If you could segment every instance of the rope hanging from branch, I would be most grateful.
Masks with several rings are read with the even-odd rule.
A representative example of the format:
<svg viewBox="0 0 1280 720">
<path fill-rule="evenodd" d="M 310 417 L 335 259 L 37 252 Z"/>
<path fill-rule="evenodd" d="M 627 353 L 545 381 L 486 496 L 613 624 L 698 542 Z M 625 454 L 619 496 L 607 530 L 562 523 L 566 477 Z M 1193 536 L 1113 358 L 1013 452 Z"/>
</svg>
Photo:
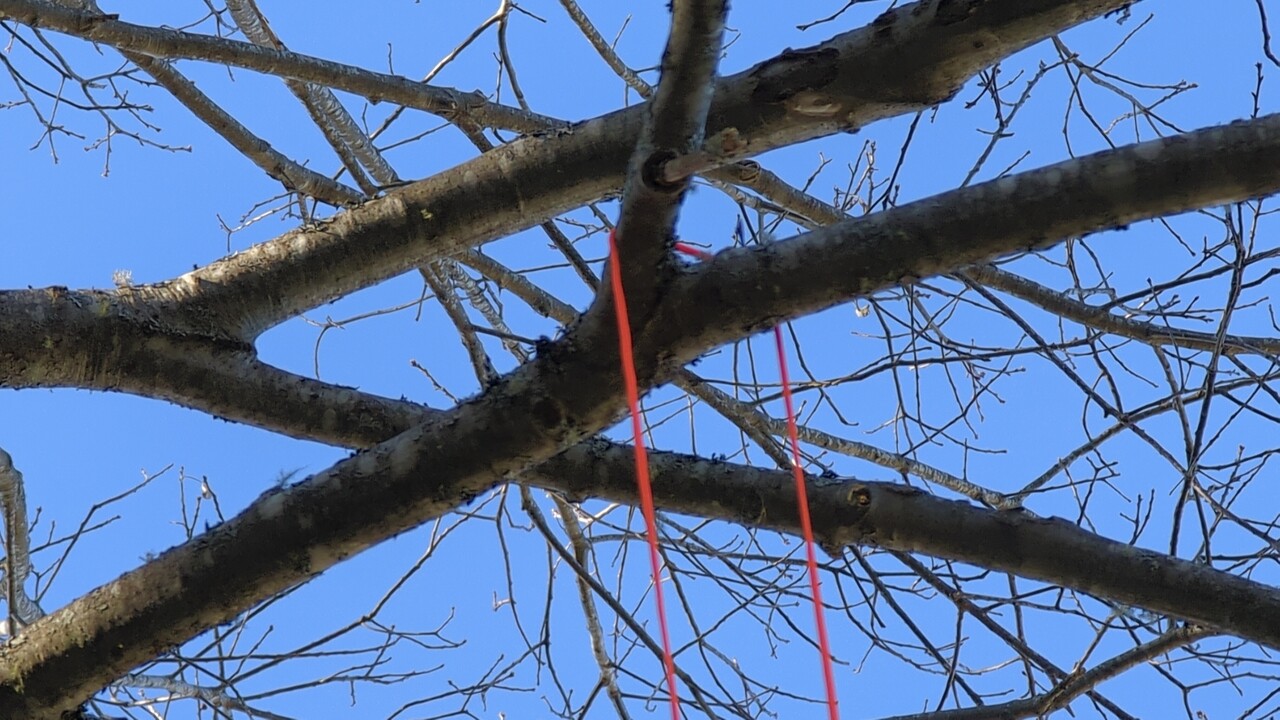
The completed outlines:
<svg viewBox="0 0 1280 720">
<path fill-rule="evenodd" d="M 615 229 L 609 233 L 610 275 L 618 333 L 622 371 L 626 396 L 630 412 L 634 442 L 636 475 L 646 533 L 662 646 L 664 668 L 669 695 L 672 720 L 680 720 L 679 700 L 675 679 L 675 668 L 666 616 L 661 576 L 661 564 L 658 546 L 656 522 L 646 450 L 643 438 L 638 388 L 629 319 L 625 299 Z"/>
<path fill-rule="evenodd" d="M 833 668 L 817 566 L 816 547 L 813 534 L 798 438 L 798 429 L 781 326 L 774 325 L 773 330 L 787 425 L 798 511 L 806 553 L 806 563 L 822 665 L 828 715 L 829 720 L 839 720 L 838 705 Z M 685 243 L 676 242 L 675 249 L 679 252 L 705 260 L 712 259 L 710 253 Z M 740 223 L 737 234 L 741 234 Z"/>
<path fill-rule="evenodd" d="M 615 229 L 609 233 L 610 275 L 618 332 L 621 363 L 625 391 L 630 413 L 635 451 L 636 476 L 646 532 L 663 653 L 663 662 L 669 694 L 672 720 L 680 720 L 679 700 L 675 680 L 675 669 L 666 617 L 654 506 L 643 432 L 629 318 L 626 305 Z M 798 436 L 798 431 L 781 327 L 775 325 L 773 329 L 785 409 L 800 523 L 805 544 L 807 571 L 813 603 L 819 648 L 821 653 L 828 720 L 839 720 L 838 703 L 822 597 Z M 675 243 L 676 251 L 705 260 L 710 259 L 712 254 L 684 243 Z"/>
</svg>

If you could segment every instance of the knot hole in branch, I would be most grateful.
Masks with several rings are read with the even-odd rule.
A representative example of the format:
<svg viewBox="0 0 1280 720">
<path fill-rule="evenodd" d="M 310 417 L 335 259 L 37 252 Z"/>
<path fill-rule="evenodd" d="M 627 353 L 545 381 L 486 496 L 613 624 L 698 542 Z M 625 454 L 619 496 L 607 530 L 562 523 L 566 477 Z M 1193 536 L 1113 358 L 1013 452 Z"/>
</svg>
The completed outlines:
<svg viewBox="0 0 1280 720">
<path fill-rule="evenodd" d="M 645 186 L 659 192 L 668 193 L 679 192 L 685 185 L 685 179 L 674 181 L 667 180 L 665 170 L 667 164 L 679 156 L 673 151 L 664 149 L 653 152 L 645 161 L 642 167 L 642 180 Z"/>
</svg>

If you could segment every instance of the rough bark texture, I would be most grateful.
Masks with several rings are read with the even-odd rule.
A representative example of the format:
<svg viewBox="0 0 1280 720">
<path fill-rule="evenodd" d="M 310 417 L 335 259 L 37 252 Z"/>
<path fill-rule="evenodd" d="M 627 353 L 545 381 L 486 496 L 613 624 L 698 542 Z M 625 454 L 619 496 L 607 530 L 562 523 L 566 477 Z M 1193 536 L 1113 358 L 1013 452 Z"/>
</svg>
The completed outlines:
<svg viewBox="0 0 1280 720">
<path fill-rule="evenodd" d="M 526 229 L 563 212 L 620 192 L 627 163 L 639 139 L 648 105 L 640 105 L 566 128 L 551 128 L 369 202 L 317 227 L 303 228 L 141 292 L 195 307 L 191 312 L 221 322 L 225 330 L 251 340 L 262 331 L 307 310 L 412 269 L 419 264 Z M 978 71 L 1034 42 L 1128 4 L 1121 0 L 1083 2 L 992 0 L 979 3 L 917 3 L 886 14 L 872 26 L 841 34 L 812 49 L 788 52 L 718 82 L 706 122 L 706 137 L 715 137 L 730 128 L 736 132 L 739 155 L 745 156 L 839 132 L 852 132 L 873 121 L 917 111 L 947 100 Z M 0 15 L 31 21 L 47 3 L 35 0 L 0 0 Z M 824 110 L 796 106 L 797 96 L 808 97 Z M 95 39 L 79 30 L 69 21 L 54 28 Z M 951 9 L 958 5 L 972 6 L 959 20 Z"/>
<path fill-rule="evenodd" d="M 1280 590 L 1196 563 L 1103 538 L 1060 518 L 1041 518 L 1027 512 L 981 509 L 967 502 L 947 500 L 904 485 L 810 477 L 808 489 L 815 535 L 832 554 L 849 545 L 865 545 L 940 557 L 1080 590 L 1117 604 L 1145 608 L 1280 648 Z M 659 452 L 651 454 L 654 498 L 660 508 L 693 516 L 723 518 L 743 524 L 797 534 L 800 528 L 790 473 L 728 463 L 707 463 L 694 456 Z M 581 498 L 589 497 L 636 503 L 634 475 L 628 450 L 593 440 L 572 449 L 540 466 L 530 477 L 533 483 Z"/>
<path fill-rule="evenodd" d="M 719 33 L 719 3 L 692 3 L 686 31 L 673 35 L 670 61 L 689 72 L 658 88 L 656 101 L 569 127 L 510 108 L 474 103 L 466 111 L 494 126 L 521 128 L 529 136 L 462 165 L 165 283 L 107 291 L 50 288 L 0 292 L 0 386 L 77 387 L 128 392 L 162 399 L 290 435 L 364 450 L 297 485 L 265 494 L 237 517 L 50 615 L 0 650 L 0 717 L 54 718 L 137 665 L 388 537 L 464 505 L 480 493 L 518 474 L 578 496 L 635 501 L 628 447 L 588 438 L 615 420 L 622 406 L 612 336 L 579 328 L 478 397 L 444 412 L 288 374 L 258 361 L 251 343 L 263 330 L 316 306 L 435 259 L 451 256 L 629 187 L 623 228 L 641 239 L 633 259 L 656 278 L 636 305 L 645 311 L 635 325 L 641 383 L 649 388 L 704 351 L 776 322 L 894 285 L 1133 221 L 1280 192 L 1280 118 L 1270 117 L 1156 141 L 953 192 L 858 220 L 842 222 L 768 247 L 729 251 L 688 272 L 660 264 L 681 187 L 663 187 L 645 172 L 713 137 L 718 163 L 932 106 L 949 98 L 979 69 L 1039 40 L 1129 3 L 1100 1 L 957 0 L 911 4 L 815 47 L 785 53 L 716 84 L 712 95 L 693 96 L 678 81 L 705 87 L 716 58 L 695 52 Z M 1280 648 L 1280 596 L 1272 588 L 1192 563 L 1107 540 L 1060 520 L 983 509 L 894 485 L 810 479 L 815 528 L 830 549 L 858 543 L 938 556 L 1082 590 L 1117 603 L 1137 605 Z M 218 61 L 353 91 L 346 69 L 284 52 L 145 28 L 32 0 L 0 0 L 0 16 L 157 57 L 181 57 L 186 47 Z M 665 509 L 791 532 L 796 525 L 789 475 L 689 456 L 658 454 L 655 458 L 655 493 Z M 392 80 L 361 78 L 388 98 L 454 116 L 461 112 L 456 90 L 395 96 Z"/>
<path fill-rule="evenodd" d="M 2 654 L 4 688 L 20 682 L 25 692 L 5 697 L 30 712 L 90 693 L 108 678 L 287 587 L 305 580 L 353 553 L 467 502 L 479 493 L 610 424 L 622 407 L 611 338 L 595 341 L 572 334 L 481 395 L 288 490 L 266 495 L 235 519 L 67 607 L 33 627 Z M 1044 233 L 1029 237 L 1025 222 L 1000 220 L 1010 207 L 1026 207 L 1051 232 L 1072 235 L 1181 209 L 1188 203 L 1240 199 L 1280 190 L 1280 176 L 1267 170 L 1280 154 L 1280 118 L 1268 118 L 1105 153 L 916 203 L 861 221 L 851 221 L 773 246 L 733 251 L 682 278 L 667 290 L 654 320 L 637 338 L 640 380 L 648 387 L 668 363 L 687 361 L 702 351 L 787 312 L 808 311 L 840 299 L 839 292 L 862 293 L 1048 241 Z M 1264 643 L 1277 641 L 1267 628 L 1274 593 L 1252 582 L 1104 540 L 1059 521 L 1017 519 L 887 485 L 843 487 L 844 501 L 815 499 L 815 527 L 834 545 L 864 543 L 940 555 L 1058 583 L 1220 627 Z M 715 507 L 715 516 L 767 527 L 791 513 L 761 505 Z M 1177 193 L 1138 193 L 1167 168 L 1176 169 Z M 1142 588 L 1182 589 L 1175 606 Z M 700 495 L 691 467 L 679 491 L 691 499 Z M 1117 204 L 1105 184 L 1130 190 L 1131 205 Z M 576 463 L 578 477 L 599 471 L 603 462 Z M 586 488 L 608 488 L 607 478 L 594 477 Z M 923 500 L 920 507 L 896 504 L 899 497 Z M 877 510 L 870 523 L 862 522 L 863 507 Z M 1047 197 L 1066 210 L 1050 216 Z M 1223 599 L 1243 609 L 1223 614 Z M 215 581 L 199 569 L 221 567 Z M 262 558 L 261 547 L 275 547 L 276 557 Z M 150 644 L 121 642 L 125 638 L 149 638 Z M 809 260 L 835 270 L 825 276 Z M 815 486 L 818 499 L 834 491 Z M 705 318 L 683 309 L 706 308 Z M 722 484 L 710 496 L 727 496 Z"/>
</svg>

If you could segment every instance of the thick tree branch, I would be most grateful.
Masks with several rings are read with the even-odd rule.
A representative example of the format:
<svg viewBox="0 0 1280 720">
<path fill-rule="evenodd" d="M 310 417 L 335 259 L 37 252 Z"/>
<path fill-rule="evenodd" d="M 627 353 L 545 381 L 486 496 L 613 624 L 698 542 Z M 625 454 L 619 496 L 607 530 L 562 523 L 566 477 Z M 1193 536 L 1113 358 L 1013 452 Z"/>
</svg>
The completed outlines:
<svg viewBox="0 0 1280 720">
<path fill-rule="evenodd" d="M 645 125 L 631 157 L 625 183 L 617 239 L 632 314 L 642 316 L 652 308 L 662 282 L 660 265 L 667 259 L 678 209 L 689 184 L 688 179 L 670 184 L 661 179 L 664 164 L 701 147 L 715 83 L 714 76 L 721 49 L 726 3 L 721 0 L 677 0 L 672 7 L 672 30 L 663 56 L 660 83 L 651 101 L 643 106 L 648 111 Z M 666 275 L 675 269 L 668 266 Z"/>
<path fill-rule="evenodd" d="M 612 422 L 620 408 L 620 391 L 610 350 L 580 340 L 554 344 L 481 397 L 441 414 L 294 487 L 266 495 L 235 519 L 33 625 L 20 644 L 1 652 L 0 708 L 30 713 L 69 706 L 141 661 L 379 541 L 454 508 Z M 676 280 L 637 346 L 639 380 L 647 388 L 668 368 L 757 326 L 895 283 L 1048 241 L 1206 204 L 1243 200 L 1280 189 L 1280 117 L 1271 117 L 1111 151 L 951 193 L 763 247 L 730 251 Z M 1062 584 L 1279 646 L 1280 601 L 1249 581 L 1098 538 L 1065 523 L 1012 512 L 996 514 L 893 486 L 830 487 L 817 484 L 815 523 L 831 546 L 862 543 L 933 554 Z M 703 494 L 704 483 L 687 468 L 678 490 L 685 502 L 703 502 L 701 513 L 770 528 L 790 517 L 784 504 L 762 505 L 749 484 Z M 562 488 L 583 494 L 612 496 L 611 478 L 596 476 L 599 486 Z M 67 313 L 75 298 L 29 290 Z M 86 612 L 116 594 L 137 599 L 106 611 Z M 47 315 L 32 326 L 46 342 L 55 333 Z M 589 455 L 578 460 L 599 473 L 605 459 Z M 3 363 L 10 368 L 40 363 L 33 355 Z M 1150 594 L 1155 586 L 1168 591 L 1158 599 Z"/>
<path fill-rule="evenodd" d="M 1270 116 L 1092 155 L 1016 176 L 955 191 L 856 220 L 851 220 L 762 248 L 732 250 L 689 270 L 670 285 L 652 328 L 638 340 L 638 348 L 677 363 L 786 317 L 810 312 L 889 285 L 940 272 L 984 258 L 1151 217 L 1280 191 L 1280 116 Z M 0 350 L 0 382 L 9 387 L 67 386 L 118 390 L 167 399 L 221 416 L 293 434 L 362 445 L 386 439 L 375 428 L 359 429 L 367 413 L 342 403 L 332 406 L 315 404 L 316 384 L 273 370 L 262 376 L 248 346 L 218 335 L 202 314 L 180 315 L 162 301 L 173 284 L 108 291 L 29 290 L 0 292 L 0 316 L 5 318 L 6 342 Z M 643 370 L 648 381 L 659 368 L 650 362 Z M 45 342 L 52 342 L 60 351 L 49 353 Z"/>
<path fill-rule="evenodd" d="M 548 220 L 555 215 L 620 192 L 627 162 L 639 139 L 647 106 L 638 106 L 539 137 L 528 137 L 337 216 L 331 221 L 298 230 L 165 283 L 164 291 L 197 307 L 192 313 L 225 321 L 228 332 L 250 341 L 260 332 L 302 312 L 411 269 L 428 260 L 449 255 Z M 709 138 L 731 130 L 738 154 L 752 154 L 841 131 L 852 131 L 876 120 L 922 109 L 946 100 L 982 68 L 1042 39 L 1127 4 L 1126 0 L 989 0 L 964 17 L 954 17 L 935 3 L 917 3 L 891 12 L 869 27 L 842 34 L 814 48 L 786 53 L 719 82 L 706 124 Z"/>
<path fill-rule="evenodd" d="M 624 186 L 623 200 L 610 262 L 609 274 L 620 270 L 632 331 L 642 326 L 660 297 L 663 287 L 677 271 L 669 253 L 679 208 L 690 182 L 686 178 L 671 184 L 661 179 L 663 165 L 701 147 L 714 86 L 714 77 L 721 50 L 726 4 L 723 0 L 676 0 L 672 6 L 672 27 L 663 56 L 660 83 L 651 101 L 642 107 L 647 110 L 644 126 L 631 155 Z M 605 283 L 577 332 L 616 335 L 612 285 Z"/>
<path fill-rule="evenodd" d="M 1165 326 L 1114 314 L 1107 309 L 1092 306 L 993 265 L 983 264 L 959 269 L 956 274 L 1031 303 L 1049 312 L 1101 331 L 1153 345 L 1169 345 L 1213 352 L 1218 347 L 1219 335 Z M 789 185 L 776 176 L 746 161 L 735 168 L 716 171 L 708 176 L 725 182 L 749 187 L 790 214 L 789 218 L 808 229 L 849 220 L 850 216 L 839 209 Z M 1228 334 L 1222 336 L 1220 352 L 1229 356 L 1244 354 L 1280 355 L 1280 339 L 1259 336 L 1240 336 Z"/>
<path fill-rule="evenodd" d="M 814 312 L 885 286 L 941 273 L 1005 254 L 1042 248 L 1066 238 L 1108 229 L 1122 229 L 1132 222 L 1280 192 L 1280 115 L 1272 115 L 1103 152 L 994 181 L 949 192 L 762 247 L 728 250 L 697 266 L 671 286 L 654 326 L 663 339 L 649 339 L 681 359 L 691 358 L 679 348 L 683 338 L 697 338 L 697 346 L 718 345 L 759 330 L 783 318 Z"/>
<path fill-rule="evenodd" d="M 227 621 L 256 602 L 302 582 L 356 552 L 453 509 L 516 472 L 611 422 L 618 406 L 614 366 L 593 361 L 595 347 L 571 349 L 560 346 L 514 372 L 478 400 L 462 405 L 295 486 L 267 493 L 237 517 L 67 606 L 53 622 L 37 623 L 17 642 L 0 651 L 0 716 L 39 718 L 70 710 L 111 679 L 209 627 Z M 200 568 L 219 568 L 216 573 L 200 572 Z"/>
<path fill-rule="evenodd" d="M 1072 588 L 1114 602 L 1180 618 L 1273 647 L 1280 647 L 1280 590 L 1199 564 L 1109 540 L 1059 518 L 1041 518 L 1025 511 L 988 510 L 960 501 L 942 499 L 914 488 L 896 484 L 809 477 L 808 489 L 815 534 L 830 553 L 839 554 L 845 546 L 863 545 L 934 556 Z M 800 533 L 791 473 L 723 462 L 715 463 L 679 453 L 653 452 L 650 457 L 655 501 L 663 510 L 699 517 L 715 518 L 791 534 Z M 595 498 L 631 504 L 637 500 L 629 449 L 593 439 L 556 456 L 525 477 L 529 483 L 563 492 L 573 499 Z"/>
</svg>

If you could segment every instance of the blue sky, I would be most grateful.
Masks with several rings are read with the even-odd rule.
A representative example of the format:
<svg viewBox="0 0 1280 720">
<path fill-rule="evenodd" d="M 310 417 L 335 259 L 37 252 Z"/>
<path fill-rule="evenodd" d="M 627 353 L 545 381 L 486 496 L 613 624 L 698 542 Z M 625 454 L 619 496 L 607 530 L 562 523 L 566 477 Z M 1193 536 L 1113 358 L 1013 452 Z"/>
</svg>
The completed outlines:
<svg viewBox="0 0 1280 720">
<path fill-rule="evenodd" d="M 83 149 L 103 132 L 99 118 L 62 107 L 57 119 L 88 139 L 56 138 L 56 163 L 39 124 L 23 106 L 0 112 L 1 287 L 110 287 L 115 270 L 129 270 L 137 284 L 162 280 L 288 230 L 293 221 L 270 216 L 230 236 L 225 232 L 280 188 L 159 90 L 135 88 L 130 96 L 155 108 L 147 118 L 164 129 L 148 138 L 190 150 L 167 152 L 116 137 L 111 152 Z M 226 514 L 235 514 L 285 472 L 318 472 L 347 451 L 277 436 L 153 400 L 99 392 L 26 390 L 0 392 L 0 443 L 24 473 L 37 538 L 66 535 L 101 501 L 170 466 L 146 488 L 92 517 L 115 520 L 76 545 L 42 603 L 50 611 L 185 538 L 178 517 L 206 477 Z M 387 614 L 404 628 L 430 629 L 449 621 L 444 636 L 468 644 L 459 650 L 405 652 L 395 660 L 405 667 L 447 666 L 400 688 L 361 689 L 358 711 L 341 685 L 264 700 L 263 707 L 298 717 L 381 717 L 406 700 L 476 679 L 497 657 L 498 637 L 514 632 L 508 608 L 505 570 L 492 519 L 464 523 L 395 600 Z M 476 382 L 445 315 L 433 305 L 364 320 L 320 336 L 317 324 L 414 301 L 423 292 L 418 276 L 408 274 L 273 329 L 259 343 L 265 360 L 306 375 L 319 363 L 322 379 L 443 407 L 451 402 L 408 363 L 416 359 L 458 397 L 476 392 Z M 1161 108 L 1187 131 L 1248 116 L 1261 40 L 1253 2 L 1137 4 L 1129 22 L 1101 21 L 1065 34 L 1062 42 L 1091 62 L 1156 14 L 1106 66 L 1109 71 L 1147 84 L 1195 83 L 1196 87 Z M 999 385 L 1000 400 L 984 399 L 982 422 L 963 434 L 972 450 L 954 444 L 921 448 L 919 458 L 999 490 L 1015 490 L 1081 441 L 1078 391 L 1042 361 L 1013 359 L 1020 372 Z M 395 70 L 418 78 L 493 10 L 492 3 L 397 1 L 357 14 L 347 5 L 262 2 L 275 30 L 295 50 L 379 70 L 387 68 L 389 44 Z M 535 0 L 521 5 L 547 22 L 513 14 L 509 38 L 521 84 L 535 111 L 576 121 L 610 111 L 624 103 L 623 87 L 551 0 Z M 371 550 L 288 597 L 250 626 L 259 634 L 272 627 L 263 649 L 280 652 L 364 613 L 427 547 L 434 528 L 426 526 Z M 338 166 L 302 109 L 277 79 L 188 62 L 180 68 L 274 147 L 326 174 Z M 979 92 L 972 82 L 957 99 L 924 116 L 898 176 L 902 203 L 957 186 L 981 151 L 993 122 L 988 102 L 964 108 Z M 872 717 L 933 707 L 945 679 L 911 673 L 833 617 L 845 717 Z M 795 25 L 839 10 L 843 1 L 783 4 L 744 0 L 733 5 L 724 73 L 739 71 L 788 47 L 810 45 L 871 20 L 885 5 L 873 2 L 804 33 Z M 1044 79 L 977 180 L 990 178 L 1023 156 L 1018 171 L 1068 158 L 1063 127 L 1077 156 L 1106 146 L 1072 102 L 1060 71 Z M 826 201 L 870 142 L 875 144 L 881 178 L 891 171 L 912 119 L 909 115 L 846 135 L 771 153 L 760 161 L 793 183 L 802 185 L 824 157 L 831 161 L 812 187 Z M 814 376 L 834 377 L 862 366 L 884 352 L 875 322 L 846 305 L 794 324 Z M 895 451 L 910 441 L 891 427 L 896 399 L 888 373 L 830 392 L 858 426 L 844 428 L 812 392 L 798 396 L 818 427 Z M 1168 278 L 1191 263 L 1159 228 L 1149 223 L 1091 242 L 1117 287 L 1140 288 L 1148 278 Z M 1127 436 L 1107 447 L 1120 466 L 1115 487 L 1094 499 L 1098 532 L 1125 540 L 1130 529 L 1118 514 L 1141 492 L 1166 505 L 1175 482 L 1143 444 Z M 816 696 L 821 692 L 815 651 L 792 636 L 773 659 L 760 626 L 742 622 L 719 641 L 781 687 Z M 596 1 L 582 4 L 607 38 L 626 25 L 617 49 L 634 69 L 655 66 L 665 37 L 665 10 Z M 570 574 L 559 569 L 551 612 L 555 653 L 582 693 L 594 676 Z M 515 528 L 506 537 L 523 617 L 537 624 L 546 594 L 547 550 L 535 534 Z M 655 428 L 654 443 L 662 449 L 689 450 L 692 421 L 700 453 L 737 451 L 738 434 L 704 407 Z M 682 236 L 717 247 L 729 244 L 738 209 L 710 187 L 693 192 L 679 222 Z M 387 155 L 404 178 L 421 178 L 474 156 L 468 143 L 447 129 Z M 1136 670 L 1103 690 L 1132 713 L 1145 717 L 1185 714 L 1181 696 L 1147 670 Z M 497 75 L 491 29 L 435 80 L 440 84 L 492 92 Z M 479 717 L 533 717 L 543 709 L 540 690 L 552 681 L 523 668 L 510 684 L 539 690 L 494 694 Z M 1092 637 L 1079 627 L 1042 617 L 1029 621 L 1029 634 L 1069 668 Z M 201 3 L 102 3 L 128 21 L 178 25 L 201 17 Z M 488 248 L 512 267 L 533 267 L 555 260 L 542 237 L 528 231 Z M 899 594 L 925 629 L 942 642 L 955 632 L 953 608 Z M 956 328 L 986 345 L 1016 342 L 1021 332 L 962 309 Z M 119 56 L 72 39 L 50 36 L 70 61 L 87 74 L 115 66 Z M 1057 59 L 1052 45 L 1043 42 L 1004 64 L 1002 76 L 1016 95 L 1039 63 Z M 1009 652 L 968 624 L 965 660 L 971 667 L 1008 661 Z M 636 558 L 626 566 L 623 598 L 649 621 L 645 564 Z M 1191 706 L 1215 718 L 1243 711 L 1225 687 L 1193 694 Z M 582 308 L 591 295 L 562 268 L 532 276 Z M 1222 455 L 1268 442 L 1261 422 L 1241 421 L 1222 442 Z M 1087 107 L 1106 123 L 1129 111 L 1125 101 L 1086 83 Z M 306 663 L 266 673 L 244 688 L 274 688 L 317 675 Z M 510 322 L 517 331 L 532 336 L 555 329 L 510 299 Z M 693 581 L 691 603 L 710 623 L 727 598 Z M 1126 398 L 1157 397 L 1141 380 L 1159 371 L 1148 356 L 1125 383 Z M 949 380 L 934 366 L 912 378 L 929 397 L 946 397 Z M 892 472 L 850 460 L 831 458 L 837 471 L 870 479 L 895 479 Z M 432 117 L 409 112 L 390 137 L 407 137 L 441 124 Z M 1074 519 L 1071 494 L 1060 491 L 1032 509 Z M 707 377 L 727 379 L 735 368 L 726 349 L 698 367 Z M 1062 271 L 1030 259 L 1016 269 L 1045 283 L 1062 282 Z M 1268 332 L 1266 312 L 1253 309 L 1238 317 L 1238 332 Z M 1179 226 L 1196 245 L 1216 229 L 1199 218 L 1182 218 Z M 389 111 L 343 95 L 352 113 L 375 124 Z M 762 380 L 775 373 L 767 337 L 752 344 Z M 1113 135 L 1118 144 L 1155 137 L 1151 128 L 1131 122 Z M 617 563 L 607 552 L 641 552 L 635 543 L 600 546 L 600 563 Z M 1092 661 L 1125 649 L 1124 639 L 1106 637 Z M 1005 673 L 974 685 L 1017 693 Z M 1160 548 L 1167 512 L 1140 543 Z M 603 257 L 602 236 L 578 246 L 593 261 Z M 1171 418 L 1151 425 L 1165 439 L 1179 437 Z M 650 396 L 651 407 L 682 395 L 665 388 Z M 40 569 L 58 560 L 60 547 L 36 555 Z M 1223 287 L 1208 283 L 1205 302 L 1221 304 Z M 657 677 L 657 664 L 645 658 L 633 669 Z M 1263 84 L 1263 112 L 1275 110 L 1274 94 Z M 691 637 L 687 624 L 675 622 L 677 645 Z M 490 500 L 479 512 L 490 517 L 499 500 Z M 8 84 L 0 103 L 18 99 Z M 807 607 L 790 614 L 807 623 Z M 601 702 L 590 717 L 608 716 Z M 675 412 L 665 405 L 650 420 Z M 747 460 L 768 463 L 757 450 Z"/>
</svg>

